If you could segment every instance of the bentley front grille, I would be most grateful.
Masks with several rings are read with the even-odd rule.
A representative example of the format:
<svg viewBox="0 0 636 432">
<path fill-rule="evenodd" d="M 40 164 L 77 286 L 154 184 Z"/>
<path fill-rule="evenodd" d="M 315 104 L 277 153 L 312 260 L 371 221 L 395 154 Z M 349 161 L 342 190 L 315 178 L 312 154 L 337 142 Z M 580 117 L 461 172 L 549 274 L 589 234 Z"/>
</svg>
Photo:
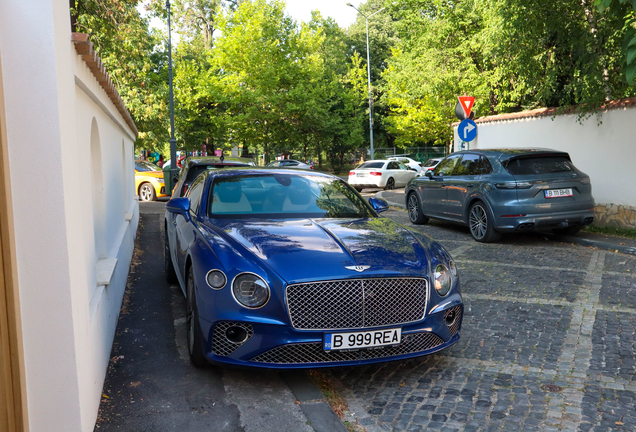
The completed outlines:
<svg viewBox="0 0 636 432">
<path fill-rule="evenodd" d="M 229 356 L 252 337 L 254 333 L 252 326 L 249 324 L 245 324 L 238 322 L 231 322 L 221 321 L 215 325 L 213 337 L 212 350 L 215 355 L 222 356 Z M 245 337 L 240 340 L 233 341 L 228 338 L 227 331 L 232 328 L 242 329 L 245 333 Z"/>
<path fill-rule="evenodd" d="M 296 329 L 311 330 L 355 329 L 408 323 L 422 320 L 425 313 L 427 290 L 427 280 L 422 278 L 370 278 L 368 279 L 355 279 L 296 284 L 287 287 L 286 298 L 292 326 Z"/>
<path fill-rule="evenodd" d="M 371 359 L 386 358 L 430 350 L 443 344 L 443 340 L 433 333 L 423 332 L 403 336 L 402 343 L 395 347 L 354 351 L 325 351 L 321 342 L 283 345 L 270 350 L 255 357 L 251 361 L 262 363 L 281 364 L 321 363 L 355 361 Z"/>
</svg>

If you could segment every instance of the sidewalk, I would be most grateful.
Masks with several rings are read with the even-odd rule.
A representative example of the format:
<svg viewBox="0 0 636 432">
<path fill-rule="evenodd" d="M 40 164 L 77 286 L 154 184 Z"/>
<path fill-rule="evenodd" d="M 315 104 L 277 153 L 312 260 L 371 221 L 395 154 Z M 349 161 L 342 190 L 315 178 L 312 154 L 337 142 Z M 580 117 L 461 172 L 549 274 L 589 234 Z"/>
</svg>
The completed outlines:
<svg viewBox="0 0 636 432">
<path fill-rule="evenodd" d="M 568 236 L 564 236 L 541 232 L 541 234 L 546 236 L 552 240 L 576 244 L 610 251 L 623 253 L 632 255 L 636 255 L 636 239 L 611 236 L 600 234 L 584 232 L 580 232 L 574 235 Z M 405 198 L 403 189 L 393 191 L 381 191 L 376 194 L 377 197 L 385 199 L 390 205 L 404 209 L 406 209 Z"/>
<path fill-rule="evenodd" d="M 165 202 L 140 204 L 141 217 L 135 255 L 138 264 L 130 274 L 121 314 L 119 319 L 95 431 L 260 432 L 347 432 L 345 427 L 304 371 L 289 373 L 253 368 L 228 368 L 216 366 L 197 368 L 191 365 L 188 359 L 185 325 L 185 299 L 179 287 L 166 284 L 163 266 L 163 214 Z"/>
</svg>

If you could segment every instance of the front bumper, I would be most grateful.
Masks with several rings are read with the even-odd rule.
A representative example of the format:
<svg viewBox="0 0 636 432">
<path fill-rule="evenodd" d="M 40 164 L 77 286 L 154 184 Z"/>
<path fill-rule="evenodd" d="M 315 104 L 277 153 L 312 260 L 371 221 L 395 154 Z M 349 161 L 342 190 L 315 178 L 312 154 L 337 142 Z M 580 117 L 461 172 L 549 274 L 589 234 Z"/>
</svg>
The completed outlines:
<svg viewBox="0 0 636 432">
<path fill-rule="evenodd" d="M 496 229 L 501 232 L 520 231 L 539 229 L 537 230 L 545 229 L 566 228 L 572 226 L 583 226 L 591 224 L 594 219 L 594 211 L 590 210 L 578 210 L 578 211 L 532 214 L 528 214 L 522 217 L 498 217 Z"/>
<path fill-rule="evenodd" d="M 204 345 L 207 359 L 213 363 L 219 363 L 270 368 L 308 368 L 356 365 L 398 360 L 432 354 L 453 345 L 459 340 L 463 313 L 463 304 L 457 300 L 428 315 L 421 321 L 409 324 L 360 329 L 340 329 L 336 331 L 300 331 L 287 326 L 262 322 L 236 322 L 220 321 L 212 323 L 200 318 L 201 328 L 205 338 Z M 402 327 L 402 341 L 399 345 L 373 349 L 346 351 L 325 351 L 322 346 L 325 333 L 343 333 L 355 331 L 377 330 L 396 327 Z M 233 326 L 242 327 L 246 332 L 246 339 L 240 343 L 230 342 L 226 336 L 226 330 Z"/>
</svg>

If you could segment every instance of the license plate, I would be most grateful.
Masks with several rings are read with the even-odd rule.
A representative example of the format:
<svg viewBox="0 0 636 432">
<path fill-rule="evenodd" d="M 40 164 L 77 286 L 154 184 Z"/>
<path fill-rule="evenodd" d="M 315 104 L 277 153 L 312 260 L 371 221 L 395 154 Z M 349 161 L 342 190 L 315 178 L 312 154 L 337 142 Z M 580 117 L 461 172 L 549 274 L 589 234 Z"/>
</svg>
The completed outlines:
<svg viewBox="0 0 636 432">
<path fill-rule="evenodd" d="M 571 188 L 567 188 L 569 189 L 563 189 L 545 190 L 545 197 L 548 198 L 571 197 L 572 197 L 573 193 Z"/>
<path fill-rule="evenodd" d="M 366 173 L 357 173 L 356 176 L 361 177 L 365 177 L 366 175 Z"/>
<path fill-rule="evenodd" d="M 324 341 L 324 351 L 358 349 L 396 345 L 401 342 L 401 327 L 391 329 L 345 333 L 337 333 L 325 334 Z"/>
</svg>

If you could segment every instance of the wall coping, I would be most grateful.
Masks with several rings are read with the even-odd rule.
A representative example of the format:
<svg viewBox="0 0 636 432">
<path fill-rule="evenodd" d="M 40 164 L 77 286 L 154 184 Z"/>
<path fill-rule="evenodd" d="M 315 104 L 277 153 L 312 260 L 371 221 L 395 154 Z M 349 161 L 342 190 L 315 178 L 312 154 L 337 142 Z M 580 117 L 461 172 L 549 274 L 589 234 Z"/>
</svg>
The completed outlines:
<svg viewBox="0 0 636 432">
<path fill-rule="evenodd" d="M 476 124 L 483 123 L 487 123 L 510 120 L 517 120 L 529 118 L 534 118 L 561 115 L 576 114 L 577 113 L 578 105 L 573 106 L 567 107 L 565 109 L 553 107 L 549 108 L 541 108 L 513 113 L 508 113 L 483 117 L 474 120 Z M 629 107 L 636 106 L 636 97 L 620 99 L 610 101 L 600 106 L 598 110 L 600 112 L 604 112 L 617 109 L 623 109 Z M 457 126 L 460 122 L 454 122 L 451 126 Z"/>
<path fill-rule="evenodd" d="M 101 59 L 97 54 L 94 48 L 94 44 L 89 39 L 89 35 L 84 33 L 72 33 L 71 38 L 76 50 L 77 54 L 80 55 L 100 85 L 105 91 L 115 107 L 122 116 L 126 123 L 134 133 L 135 137 L 138 137 L 138 130 L 134 122 L 121 97 L 111 79 Z"/>
</svg>

